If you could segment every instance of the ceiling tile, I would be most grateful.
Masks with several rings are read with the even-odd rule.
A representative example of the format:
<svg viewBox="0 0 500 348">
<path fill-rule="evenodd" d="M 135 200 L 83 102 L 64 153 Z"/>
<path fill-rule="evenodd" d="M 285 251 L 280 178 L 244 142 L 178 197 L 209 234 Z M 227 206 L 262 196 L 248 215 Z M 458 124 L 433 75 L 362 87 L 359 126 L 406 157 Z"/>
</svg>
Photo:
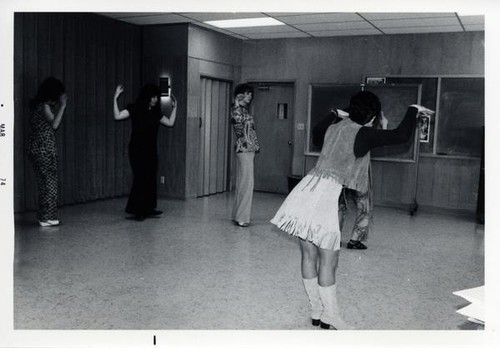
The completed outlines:
<svg viewBox="0 0 500 348">
<path fill-rule="evenodd" d="M 343 30 L 337 30 L 315 31 L 309 31 L 308 33 L 314 36 L 315 37 L 321 37 L 344 36 L 348 36 L 371 35 L 382 35 L 382 33 L 374 28 L 370 29 L 369 28 L 365 29 Z"/>
<path fill-rule="evenodd" d="M 356 22 L 344 22 L 328 23 L 308 24 L 296 25 L 295 27 L 301 30 L 308 31 L 319 31 L 336 30 L 359 29 L 363 29 L 374 28 L 371 24 L 365 21 L 358 21 Z"/>
<path fill-rule="evenodd" d="M 467 24 L 483 24 L 484 26 L 485 21 L 484 16 L 480 15 L 476 15 L 472 16 L 459 16 L 461 21 L 464 25 Z"/>
<path fill-rule="evenodd" d="M 308 33 L 314 36 L 333 36 L 393 34 L 429 33 L 471 31 L 485 31 L 485 16 L 474 14 L 460 16 L 460 21 L 455 12 L 439 12 L 434 13 L 416 12 L 363 12 L 359 13 L 337 12 L 271 12 L 267 13 L 261 12 L 184 12 L 180 13 L 164 12 L 102 12 L 98 14 L 138 25 L 185 23 L 191 23 L 218 32 L 245 40 L 251 37 L 251 39 L 289 37 L 308 37 Z M 213 20 L 247 18 L 258 18 L 270 16 L 288 24 L 283 26 L 276 26 L 245 28 L 217 28 L 203 23 L 203 21 Z"/>
<path fill-rule="evenodd" d="M 416 12 L 406 12 L 402 13 L 396 12 L 385 13 L 371 12 L 361 12 L 360 15 L 364 18 L 370 20 L 402 19 L 421 18 L 449 17 L 456 17 L 454 12 L 437 13 L 433 13 L 427 12 L 428 13 Z"/>
<path fill-rule="evenodd" d="M 296 16 L 312 14 L 311 12 L 264 12 L 265 14 L 273 17 L 290 16 Z"/>
<path fill-rule="evenodd" d="M 336 22 L 357 21 L 364 20 L 354 13 L 325 13 L 303 14 L 299 16 L 275 16 L 271 13 L 267 13 L 270 15 L 283 22 L 287 24 L 295 25 L 300 24 L 321 23 Z"/>
<path fill-rule="evenodd" d="M 310 36 L 306 34 L 299 31 L 295 31 L 297 32 L 274 33 L 253 33 L 246 35 L 249 39 L 270 39 L 289 38 L 303 38 L 310 37 Z"/>
<path fill-rule="evenodd" d="M 201 27 L 203 27 L 211 30 L 214 31 L 228 35 L 242 39 L 246 39 L 246 37 L 240 35 L 227 30 L 222 28 L 218 28 L 204 23 L 202 22 L 195 22 L 194 25 Z"/>
<path fill-rule="evenodd" d="M 187 12 L 178 14 L 194 20 L 202 22 L 206 21 L 219 20 L 234 19 L 253 18 L 268 17 L 262 13 L 256 12 L 213 12 L 209 13 L 195 12 Z"/>
<path fill-rule="evenodd" d="M 485 28 L 484 24 L 473 24 L 469 25 L 464 25 L 465 30 L 468 31 L 484 31 L 485 29 Z"/>
<path fill-rule="evenodd" d="M 410 27 L 386 28 L 382 30 L 386 34 L 400 34 L 423 33 L 429 33 L 452 32 L 463 32 L 463 28 L 459 25 L 454 26 L 445 26 L 423 27 Z"/>
<path fill-rule="evenodd" d="M 264 26 L 260 27 L 253 27 L 231 28 L 226 28 L 226 30 L 247 36 L 247 34 L 256 33 L 280 33 L 295 32 L 299 32 L 299 31 L 291 27 L 287 26 Z"/>
<path fill-rule="evenodd" d="M 442 27 L 446 26 L 461 25 L 455 15 L 454 17 L 425 18 L 415 19 L 402 19 L 380 20 L 372 20 L 371 22 L 377 27 L 381 29 L 390 28 L 396 28 L 419 27 L 424 27 L 428 26 L 433 27 Z"/>
</svg>

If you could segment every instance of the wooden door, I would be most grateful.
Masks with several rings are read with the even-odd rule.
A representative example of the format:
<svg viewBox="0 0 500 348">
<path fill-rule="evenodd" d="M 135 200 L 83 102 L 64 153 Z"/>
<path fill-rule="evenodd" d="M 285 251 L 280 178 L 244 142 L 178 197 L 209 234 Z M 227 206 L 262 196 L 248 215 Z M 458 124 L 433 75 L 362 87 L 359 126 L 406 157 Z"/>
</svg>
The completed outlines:
<svg viewBox="0 0 500 348">
<path fill-rule="evenodd" d="M 229 179 L 228 170 L 229 155 L 228 157 L 230 136 L 229 135 L 230 102 L 231 86 L 230 82 L 202 77 L 201 82 L 200 115 L 200 131 L 199 135 L 200 143 L 199 170 L 197 196 L 199 197 L 222 192 L 227 191 Z"/>
<path fill-rule="evenodd" d="M 254 85 L 255 90 L 251 107 L 251 113 L 254 118 L 257 135 L 260 145 L 260 151 L 255 158 L 255 190 L 276 193 L 288 193 L 288 176 L 291 172 L 293 147 L 293 127 L 294 119 L 293 115 L 294 97 L 294 87 L 293 83 L 272 83 L 270 84 L 258 84 Z"/>
</svg>

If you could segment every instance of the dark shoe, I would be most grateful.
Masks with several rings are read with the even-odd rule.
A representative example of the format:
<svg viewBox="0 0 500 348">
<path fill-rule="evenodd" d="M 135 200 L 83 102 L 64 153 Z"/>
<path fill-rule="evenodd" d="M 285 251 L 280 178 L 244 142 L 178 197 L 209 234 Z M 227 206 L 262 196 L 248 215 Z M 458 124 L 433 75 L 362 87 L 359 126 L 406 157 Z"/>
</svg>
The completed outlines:
<svg viewBox="0 0 500 348">
<path fill-rule="evenodd" d="M 144 221 L 146 219 L 146 215 L 139 214 L 134 216 L 134 220 L 139 221 Z"/>
<path fill-rule="evenodd" d="M 323 329 L 331 329 L 336 330 L 336 328 L 332 325 L 325 323 L 321 321 L 320 322 L 320 327 Z"/>
<path fill-rule="evenodd" d="M 158 210 L 154 210 L 148 215 L 153 216 L 158 216 L 163 214 L 163 212 Z"/>
<path fill-rule="evenodd" d="M 321 321 L 319 320 L 321 319 L 312 319 L 312 325 L 315 326 L 320 326 Z"/>
<path fill-rule="evenodd" d="M 350 240 L 347 245 L 348 250 L 349 249 L 353 249 L 362 250 L 367 249 L 367 246 L 361 242 L 359 241 Z"/>
</svg>

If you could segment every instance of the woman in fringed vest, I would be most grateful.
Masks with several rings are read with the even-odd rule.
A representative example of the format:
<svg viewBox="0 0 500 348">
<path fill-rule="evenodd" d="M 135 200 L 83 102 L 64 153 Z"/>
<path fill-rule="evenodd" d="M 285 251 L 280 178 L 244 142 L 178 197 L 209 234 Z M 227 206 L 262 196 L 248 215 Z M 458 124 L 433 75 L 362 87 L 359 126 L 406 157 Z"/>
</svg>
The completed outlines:
<svg viewBox="0 0 500 348">
<path fill-rule="evenodd" d="M 409 140 L 414 131 L 417 117 L 422 113 L 427 114 L 433 112 L 417 104 L 408 107 L 405 117 L 396 129 L 390 130 L 375 129 L 371 127 L 375 119 L 380 117 L 381 104 L 377 96 L 369 91 L 362 91 L 352 97 L 347 111 L 350 115 L 339 122 L 330 126 L 325 135 L 324 144 L 316 166 L 303 178 L 287 197 L 271 221 L 276 226 L 291 235 L 299 238 L 301 253 L 301 268 L 303 283 L 311 305 L 312 324 L 327 329 L 354 329 L 343 321 L 337 302 L 337 294 L 336 273 L 340 248 L 340 230 L 337 212 L 339 197 L 343 186 L 362 192 L 367 192 L 370 150 L 379 146 L 403 143 Z M 343 110 L 336 110 L 340 114 L 345 114 Z"/>
</svg>

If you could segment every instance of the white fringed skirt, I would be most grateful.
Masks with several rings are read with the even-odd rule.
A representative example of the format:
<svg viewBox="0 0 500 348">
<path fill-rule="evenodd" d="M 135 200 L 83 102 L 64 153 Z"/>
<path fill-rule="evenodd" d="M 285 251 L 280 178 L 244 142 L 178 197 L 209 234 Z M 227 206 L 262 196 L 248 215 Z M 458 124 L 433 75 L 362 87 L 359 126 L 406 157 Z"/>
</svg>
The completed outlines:
<svg viewBox="0 0 500 348">
<path fill-rule="evenodd" d="M 299 182 L 285 200 L 270 222 L 275 225 L 280 229 L 290 234 L 303 240 L 311 242 L 319 248 L 331 250 L 339 250 L 341 237 L 338 218 L 338 201 L 342 186 L 335 179 L 331 178 L 318 177 L 308 174 Z"/>
</svg>

